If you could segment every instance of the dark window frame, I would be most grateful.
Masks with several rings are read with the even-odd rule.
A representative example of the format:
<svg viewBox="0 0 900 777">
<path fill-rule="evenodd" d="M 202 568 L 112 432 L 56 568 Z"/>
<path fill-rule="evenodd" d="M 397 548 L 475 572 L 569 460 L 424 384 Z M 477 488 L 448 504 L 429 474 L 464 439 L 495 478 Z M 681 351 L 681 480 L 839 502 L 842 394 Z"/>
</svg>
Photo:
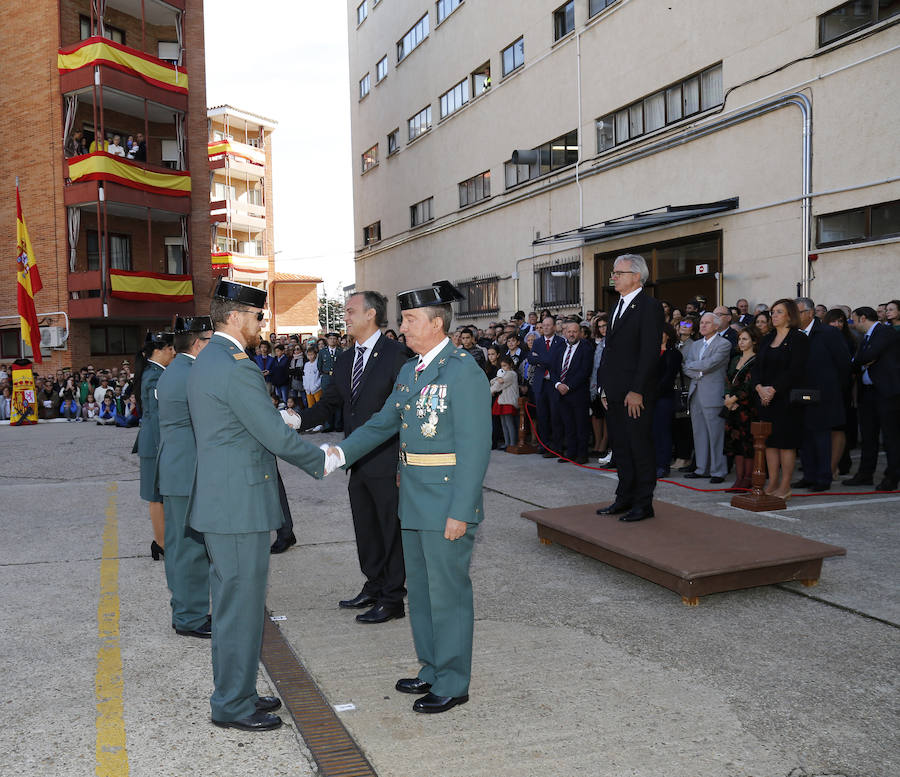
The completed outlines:
<svg viewBox="0 0 900 777">
<path fill-rule="evenodd" d="M 488 170 L 469 178 L 463 181 L 458 184 L 459 207 L 464 208 L 491 197 L 491 172 Z M 470 185 L 475 192 L 475 196 L 470 200 L 468 196 Z M 478 181 L 480 180 L 482 192 L 481 197 L 477 196 Z M 466 194 L 465 201 L 463 203 L 463 194 L 464 190 Z"/>
<path fill-rule="evenodd" d="M 436 0 L 435 4 L 436 8 L 436 26 L 440 25 L 460 7 L 464 2 L 464 0 Z M 441 16 L 441 11 L 442 7 L 446 8 L 449 4 L 450 10 L 445 12 L 443 16 Z"/>
<path fill-rule="evenodd" d="M 900 199 L 883 202 L 820 214 L 816 215 L 816 248 L 827 248 L 848 245 L 853 245 L 892 239 L 900 236 L 900 228 L 894 232 L 876 236 L 872 234 L 872 210 L 890 206 L 900 207 Z M 840 216 L 858 212 L 862 212 L 864 216 L 864 235 L 859 237 L 851 238 L 844 240 L 836 240 L 824 242 L 820 240 L 822 220 L 831 217 Z"/>
<path fill-rule="evenodd" d="M 430 196 L 411 205 L 410 208 L 410 229 L 416 228 L 434 220 L 434 197 Z M 423 206 L 423 212 L 427 203 L 428 216 L 417 221 L 418 210 L 419 206 Z"/>
<path fill-rule="evenodd" d="M 397 64 L 403 61 L 429 37 L 431 30 L 429 13 L 427 10 L 424 15 L 421 17 L 408 29 L 397 43 Z M 421 38 L 418 42 L 412 43 L 416 35 L 412 35 L 423 21 L 425 20 L 424 31 Z M 405 46 L 407 39 L 411 34 L 410 43 L 410 48 L 407 50 Z"/>
<path fill-rule="evenodd" d="M 531 150 L 538 151 L 538 162 L 533 165 L 516 165 L 516 175 L 517 179 L 515 183 L 509 183 L 509 168 L 513 160 L 507 160 L 504 164 L 504 183 L 507 190 L 561 170 L 571 166 L 577 162 L 578 148 L 578 130 L 575 129 L 557 137 Z M 564 141 L 563 162 L 554 162 L 554 148 L 559 148 L 559 141 Z M 522 167 L 528 167 L 528 176 L 520 179 L 519 172 Z M 570 144 L 570 140 L 574 140 L 574 144 Z"/>
<path fill-rule="evenodd" d="M 525 62 L 524 49 L 524 34 L 510 44 L 502 49 L 500 53 L 501 65 L 501 77 L 505 78 L 523 67 Z M 513 53 L 513 67 L 507 71 L 505 64 L 505 53 L 511 49 Z M 515 65 L 515 48 L 521 41 L 522 47 L 522 61 Z"/>
<path fill-rule="evenodd" d="M 122 45 L 127 45 L 126 33 L 125 30 L 108 24 L 103 24 L 107 33 L 104 37 L 114 42 L 120 43 Z M 88 32 L 90 32 L 90 17 L 83 14 L 79 14 L 79 32 L 80 40 L 85 40 L 88 36 L 83 35 L 84 26 L 87 25 Z M 112 30 L 120 36 L 121 40 L 117 40 L 109 34 Z"/>
<path fill-rule="evenodd" d="M 589 0 L 588 9 L 589 18 L 593 18 L 604 10 L 619 1 L 617 0 Z"/>
<path fill-rule="evenodd" d="M 552 12 L 552 16 L 553 26 L 554 43 L 559 41 L 574 31 L 575 27 L 575 0 L 568 0 Z M 571 27 L 568 23 L 569 12 L 571 9 Z"/>
<path fill-rule="evenodd" d="M 879 23 L 900 13 L 900 5 L 888 14 L 881 16 L 878 0 L 870 0 L 871 4 L 869 19 L 858 26 L 842 33 L 826 39 L 826 25 L 828 18 L 844 9 L 848 9 L 857 4 L 858 0 L 850 0 L 833 8 L 818 16 L 818 38 L 820 48 L 855 34 L 864 29 Z"/>
<path fill-rule="evenodd" d="M 386 145 L 387 149 L 387 157 L 390 157 L 399 152 L 400 148 L 399 135 L 399 127 L 389 133 L 386 136 L 387 141 Z M 392 146 L 392 136 L 393 138 L 393 149 Z"/>
<path fill-rule="evenodd" d="M 88 269 L 90 271 L 96 271 L 101 269 L 101 256 L 98 230 L 92 229 L 85 230 L 86 238 Z M 108 269 L 112 267 L 111 238 L 117 238 L 122 239 L 127 241 L 128 249 L 128 267 L 113 269 L 123 269 L 128 271 L 132 271 L 134 267 L 134 256 L 132 248 L 132 235 L 125 233 L 118 233 L 108 232 L 106 235 L 106 254 L 108 261 Z M 93 253 L 90 249 L 92 236 L 94 238 L 97 251 Z M 96 266 L 91 267 L 91 258 L 92 254 L 97 254 Z"/>
<path fill-rule="evenodd" d="M 19 327 L 9 328 L 0 329 L 0 358 L 5 359 L 19 359 L 22 355 L 22 339 L 20 326 Z M 15 335 L 16 347 L 14 352 L 5 351 L 4 344 L 5 339 L 11 335 Z"/>
<path fill-rule="evenodd" d="M 379 144 L 377 143 L 364 151 L 361 156 L 361 174 L 364 174 L 368 172 L 372 169 L 378 166 L 379 162 L 378 154 L 379 150 Z M 367 160 L 369 160 L 369 164 L 367 166 Z"/>
<path fill-rule="evenodd" d="M 91 352 L 91 356 L 97 356 L 122 355 L 135 354 L 140 346 L 140 331 L 138 326 L 120 325 L 106 325 L 102 326 L 91 326 L 89 329 L 89 336 L 88 341 Z M 109 332 L 110 329 L 116 329 L 121 330 L 123 349 L 120 351 L 109 351 L 109 345 L 110 341 Z M 103 351 L 94 351 L 93 346 L 93 333 L 101 331 L 104 333 L 104 339 L 105 345 Z M 133 349 L 126 347 L 128 346 L 126 334 L 126 330 L 130 331 L 132 335 L 132 343 L 135 347 Z"/>
<path fill-rule="evenodd" d="M 363 227 L 363 242 L 364 246 L 369 246 L 381 241 L 381 222 L 379 220 L 369 225 Z"/>
<path fill-rule="evenodd" d="M 499 275 L 472 278 L 467 280 L 455 282 L 455 286 L 465 298 L 456 302 L 456 316 L 462 318 L 495 315 L 499 313 Z"/>
<path fill-rule="evenodd" d="M 534 268 L 535 298 L 534 307 L 561 308 L 581 305 L 581 262 L 576 260 L 555 264 L 547 264 Z M 545 276 L 550 278 L 549 284 L 557 282 L 564 287 L 564 293 L 560 298 L 550 299 L 545 297 Z M 577 273 L 561 278 L 554 278 L 550 273 L 563 271 L 567 273 L 577 269 Z"/>
</svg>

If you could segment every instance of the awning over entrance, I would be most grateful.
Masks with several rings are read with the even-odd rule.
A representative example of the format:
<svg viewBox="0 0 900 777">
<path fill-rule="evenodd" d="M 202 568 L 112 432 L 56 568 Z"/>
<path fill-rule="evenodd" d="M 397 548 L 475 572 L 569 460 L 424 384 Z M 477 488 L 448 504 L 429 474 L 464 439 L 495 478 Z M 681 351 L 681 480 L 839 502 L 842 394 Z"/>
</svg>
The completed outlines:
<svg viewBox="0 0 900 777">
<path fill-rule="evenodd" d="M 737 208 L 740 200 L 735 197 L 717 202 L 677 206 L 668 206 L 638 213 L 583 227 L 534 240 L 532 244 L 537 245 L 577 241 L 587 244 L 654 227 L 662 226 L 707 216 Z"/>
</svg>

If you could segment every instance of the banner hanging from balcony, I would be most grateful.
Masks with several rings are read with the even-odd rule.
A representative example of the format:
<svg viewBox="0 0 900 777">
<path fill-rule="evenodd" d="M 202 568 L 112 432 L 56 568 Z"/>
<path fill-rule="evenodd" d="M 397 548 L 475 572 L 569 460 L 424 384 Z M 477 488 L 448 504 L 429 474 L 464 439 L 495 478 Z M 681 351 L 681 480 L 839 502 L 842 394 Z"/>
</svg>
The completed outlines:
<svg viewBox="0 0 900 777">
<path fill-rule="evenodd" d="M 212 252 L 212 270 L 225 271 L 231 269 L 242 272 L 260 274 L 264 274 L 268 272 L 268 257 L 260 257 L 248 256 L 227 252 Z"/>
<path fill-rule="evenodd" d="M 229 155 L 259 165 L 265 165 L 265 153 L 261 150 L 250 145 L 230 140 L 221 140 L 208 143 L 208 155 L 210 158 L 221 155 Z"/>
<path fill-rule="evenodd" d="M 138 77 L 151 85 L 182 94 L 188 94 L 188 78 L 186 70 L 137 50 L 98 36 L 92 36 L 71 47 L 58 50 L 58 69 L 61 74 L 91 65 L 104 65 Z"/>
<path fill-rule="evenodd" d="M 68 160 L 69 168 L 69 177 L 72 182 L 97 180 L 113 182 L 152 193 L 176 196 L 190 196 L 191 188 L 190 172 L 173 170 L 164 172 L 147 169 L 140 164 L 106 152 L 97 151 L 92 153 L 73 157 Z"/>
<path fill-rule="evenodd" d="M 111 291 L 110 295 L 115 298 L 135 301 L 154 302 L 190 302 L 193 298 L 192 275 L 172 275 L 157 273 L 128 271 L 110 268 L 109 275 Z"/>
</svg>

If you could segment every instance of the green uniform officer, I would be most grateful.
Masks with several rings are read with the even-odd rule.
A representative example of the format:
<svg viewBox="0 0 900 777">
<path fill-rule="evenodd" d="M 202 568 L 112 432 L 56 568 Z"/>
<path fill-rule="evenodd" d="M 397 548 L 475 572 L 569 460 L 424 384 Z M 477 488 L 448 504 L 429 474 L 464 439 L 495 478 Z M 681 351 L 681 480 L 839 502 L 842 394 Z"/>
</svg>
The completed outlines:
<svg viewBox="0 0 900 777">
<path fill-rule="evenodd" d="M 187 392 L 189 409 L 197 448 L 197 462 L 188 514 L 189 527 L 203 534 L 210 559 L 210 589 L 212 604 L 212 655 L 214 690 L 210 700 L 213 724 L 253 731 L 277 728 L 282 720 L 270 712 L 281 705 L 276 697 L 259 697 L 256 690 L 270 552 L 270 531 L 278 528 L 283 520 L 277 485 L 276 455 L 320 479 L 324 474 L 324 452 L 299 437 L 283 420 L 273 406 L 260 371 L 244 350 L 248 343 L 258 343 L 266 296 L 265 291 L 224 280 L 218 282 L 209 312 L 216 332 L 190 368 Z"/>
<path fill-rule="evenodd" d="M 395 685 L 398 691 L 423 695 L 412 707 L 417 712 L 439 713 L 469 700 L 474 614 L 469 566 L 477 526 L 483 517 L 482 486 L 491 450 L 491 394 L 486 376 L 467 352 L 452 345 L 447 335 L 452 316 L 450 303 L 462 295 L 447 281 L 438 281 L 430 287 L 399 294 L 406 343 L 419 357 L 402 366 L 394 389 L 382 409 L 329 453 L 329 470 L 335 466 L 335 457 L 348 467 L 381 442 L 400 432 L 400 463 L 399 509 L 413 639 L 421 668 L 416 678 L 403 678 Z"/>
<path fill-rule="evenodd" d="M 172 624 L 178 635 L 211 638 L 209 617 L 209 562 L 203 537 L 187 525 L 187 509 L 196 463 L 196 447 L 187 398 L 188 375 L 195 359 L 211 338 L 213 329 L 211 319 L 207 316 L 187 318 L 176 317 L 173 329 L 176 355 L 158 381 L 157 388 L 160 441 L 157 463 L 159 491 L 163 499 L 165 515 L 165 567 L 168 586 L 171 592 Z"/>
<path fill-rule="evenodd" d="M 173 347 L 173 334 L 169 332 L 148 332 L 143 347 L 137 356 L 134 389 L 141 418 L 140 427 L 132 452 L 139 454 L 140 468 L 140 497 L 148 502 L 154 538 L 151 544 L 151 554 L 154 560 L 158 560 L 165 546 L 164 511 L 163 500 L 158 488 L 157 459 L 160 435 L 158 415 L 157 382 L 175 355 Z"/>
</svg>

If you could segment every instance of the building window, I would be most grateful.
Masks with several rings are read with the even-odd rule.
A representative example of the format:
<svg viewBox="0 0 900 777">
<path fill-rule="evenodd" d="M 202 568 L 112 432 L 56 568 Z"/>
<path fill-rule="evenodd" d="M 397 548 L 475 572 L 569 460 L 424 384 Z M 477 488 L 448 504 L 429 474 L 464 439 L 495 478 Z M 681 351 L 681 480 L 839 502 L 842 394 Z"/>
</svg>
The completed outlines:
<svg viewBox="0 0 900 777">
<path fill-rule="evenodd" d="M 817 216 L 817 248 L 858 243 L 900 236 L 900 200 Z"/>
<path fill-rule="evenodd" d="M 6 329 L 0 330 L 0 358 L 9 359 L 16 359 L 20 357 L 21 331 L 19 327 L 12 329 Z"/>
<path fill-rule="evenodd" d="M 575 305 L 580 303 L 580 265 L 578 261 L 551 265 L 535 269 L 536 306 L 560 306 Z"/>
<path fill-rule="evenodd" d="M 399 151 L 399 127 L 387 135 L 387 144 L 388 156 L 390 156 L 398 151 Z"/>
<path fill-rule="evenodd" d="M 380 220 L 363 228 L 363 235 L 364 247 L 379 242 L 381 239 L 381 227 Z"/>
<path fill-rule="evenodd" d="M 589 17 L 592 17 L 597 14 L 602 10 L 618 1 L 616 0 L 589 0 Z"/>
<path fill-rule="evenodd" d="M 574 8 L 575 4 L 574 0 L 571 0 L 553 12 L 554 41 L 557 41 L 574 30 Z"/>
<path fill-rule="evenodd" d="M 431 106 L 429 105 L 408 120 L 408 140 L 412 141 L 427 131 L 431 128 Z"/>
<path fill-rule="evenodd" d="M 105 327 L 90 327 L 90 337 L 91 356 L 108 355 L 136 354 L 140 346 L 139 335 L 139 330 L 137 326 L 107 326 Z"/>
<path fill-rule="evenodd" d="M 363 99 L 369 94 L 370 90 L 370 74 L 366 73 L 364 77 L 359 81 L 359 99 Z"/>
<path fill-rule="evenodd" d="M 379 83 L 387 77 L 388 69 L 388 59 L 386 55 L 376 64 L 376 83 Z"/>
<path fill-rule="evenodd" d="M 124 30 L 107 24 L 104 25 L 105 33 L 104 37 L 114 42 L 124 45 L 126 42 Z M 91 36 L 91 25 L 89 16 L 79 15 L 80 31 L 80 39 L 83 40 Z M 98 30 L 97 35 L 100 35 Z"/>
<path fill-rule="evenodd" d="M 376 143 L 375 145 L 363 152 L 361 159 L 362 163 L 362 173 L 364 173 L 371 169 L 378 164 L 378 144 Z"/>
<path fill-rule="evenodd" d="M 598 153 L 679 121 L 687 117 L 723 104 L 724 98 L 722 65 L 718 64 L 690 77 L 665 88 L 615 112 L 595 120 Z"/>
<path fill-rule="evenodd" d="M 851 0 L 827 12 L 819 17 L 819 43 L 823 46 L 866 27 L 900 13 L 900 3 L 895 0 Z"/>
<path fill-rule="evenodd" d="M 509 188 L 523 182 L 540 176 L 575 163 L 578 158 L 578 132 L 574 130 L 534 149 L 536 156 L 535 160 L 527 163 L 515 164 L 511 161 L 506 162 L 505 169 L 506 187 Z"/>
<path fill-rule="evenodd" d="M 502 75 L 505 77 L 520 67 L 524 64 L 524 38 L 520 37 L 518 40 L 502 51 Z"/>
<path fill-rule="evenodd" d="M 427 12 L 424 16 L 419 19 L 397 44 L 397 59 L 398 63 L 407 57 L 429 34 L 429 17 Z"/>
<path fill-rule="evenodd" d="M 433 197 L 430 197 L 410 206 L 410 226 L 415 227 L 433 219 Z"/>
<path fill-rule="evenodd" d="M 458 184 L 459 196 L 459 206 L 463 207 L 486 198 L 490 197 L 490 171 L 484 172 Z"/>
<path fill-rule="evenodd" d="M 437 24 L 439 24 L 461 5 L 462 0 L 437 0 L 436 6 L 437 20 Z"/>
<path fill-rule="evenodd" d="M 368 12 L 368 5 L 367 0 L 363 0 L 361 4 L 358 5 L 357 10 L 357 25 L 359 26 L 367 18 Z"/>
<path fill-rule="evenodd" d="M 132 271 L 131 239 L 130 235 L 110 234 L 106 236 L 110 268 Z M 88 270 L 100 270 L 100 256 L 98 232 L 94 230 L 86 230 Z"/>
<path fill-rule="evenodd" d="M 469 101 L 469 90 L 468 77 L 440 96 L 440 118 L 442 119 L 457 111 Z"/>
<path fill-rule="evenodd" d="M 454 284 L 463 296 L 463 299 L 457 302 L 457 315 L 461 317 L 483 315 L 492 315 L 499 312 L 499 279 L 495 276 L 475 279 L 467 281 L 459 281 Z"/>
<path fill-rule="evenodd" d="M 490 60 L 482 65 L 471 74 L 472 86 L 472 96 L 477 97 L 491 88 L 491 75 Z"/>
<path fill-rule="evenodd" d="M 180 237 L 173 238 L 165 237 L 166 259 L 167 274 L 182 275 L 187 274 L 186 257 L 182 240 Z"/>
</svg>

